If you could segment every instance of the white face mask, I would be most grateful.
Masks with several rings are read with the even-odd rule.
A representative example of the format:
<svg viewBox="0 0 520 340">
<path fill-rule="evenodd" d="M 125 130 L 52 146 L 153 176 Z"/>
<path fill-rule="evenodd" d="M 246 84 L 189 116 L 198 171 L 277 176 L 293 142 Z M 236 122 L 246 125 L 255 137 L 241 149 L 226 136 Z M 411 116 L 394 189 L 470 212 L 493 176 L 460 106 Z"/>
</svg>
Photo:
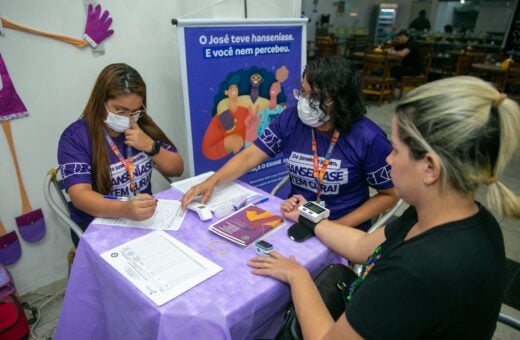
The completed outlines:
<svg viewBox="0 0 520 340">
<path fill-rule="evenodd" d="M 304 97 L 299 99 L 297 105 L 298 115 L 301 121 L 306 125 L 313 127 L 318 127 L 322 125 L 331 118 L 325 114 L 319 107 L 319 102 L 316 103 L 316 108 L 311 107 L 308 99 Z"/>
<path fill-rule="evenodd" d="M 116 114 L 110 111 L 106 108 L 108 114 L 106 120 L 104 121 L 109 128 L 119 133 L 123 132 L 131 127 L 129 117 Z M 133 120 L 137 123 L 139 117 L 136 118 Z"/>
</svg>

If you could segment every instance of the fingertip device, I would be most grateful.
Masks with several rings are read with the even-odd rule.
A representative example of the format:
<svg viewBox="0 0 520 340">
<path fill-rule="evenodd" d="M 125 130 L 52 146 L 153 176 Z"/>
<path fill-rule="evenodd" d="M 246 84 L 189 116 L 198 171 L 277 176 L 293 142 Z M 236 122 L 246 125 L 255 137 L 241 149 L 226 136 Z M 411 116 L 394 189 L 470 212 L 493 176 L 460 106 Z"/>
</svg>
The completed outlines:
<svg viewBox="0 0 520 340">
<path fill-rule="evenodd" d="M 317 223 L 324 219 L 328 218 L 330 214 L 330 210 L 316 202 L 309 201 L 302 205 L 298 208 L 300 215 L 304 217 L 313 223 Z"/>
<path fill-rule="evenodd" d="M 255 242 L 255 251 L 258 255 L 263 256 L 267 256 L 274 248 L 272 244 L 266 241 L 262 240 Z"/>
<path fill-rule="evenodd" d="M 205 221 L 211 219 L 212 219 L 213 216 L 211 211 L 209 207 L 200 203 L 196 202 L 193 202 L 188 205 L 188 210 L 190 210 L 196 213 L 201 221 Z"/>
</svg>

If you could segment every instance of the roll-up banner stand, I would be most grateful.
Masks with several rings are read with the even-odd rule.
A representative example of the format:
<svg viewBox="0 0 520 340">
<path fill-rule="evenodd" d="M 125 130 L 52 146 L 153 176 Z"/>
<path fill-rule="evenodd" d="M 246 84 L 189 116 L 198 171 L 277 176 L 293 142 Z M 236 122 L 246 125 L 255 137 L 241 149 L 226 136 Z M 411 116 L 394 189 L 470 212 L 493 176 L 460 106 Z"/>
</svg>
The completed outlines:
<svg viewBox="0 0 520 340">
<path fill-rule="evenodd" d="M 218 169 L 235 154 L 251 144 L 272 120 L 279 116 L 286 107 L 296 105 L 292 90 L 299 88 L 306 57 L 306 18 L 290 18 L 288 19 L 173 19 L 172 23 L 177 25 L 178 38 L 189 153 L 188 157 L 190 173 L 194 175 Z M 278 155 L 257 166 L 239 179 L 269 192 L 287 173 L 284 156 Z M 278 193 L 279 197 L 286 198 L 289 192 L 287 188 Z"/>
</svg>

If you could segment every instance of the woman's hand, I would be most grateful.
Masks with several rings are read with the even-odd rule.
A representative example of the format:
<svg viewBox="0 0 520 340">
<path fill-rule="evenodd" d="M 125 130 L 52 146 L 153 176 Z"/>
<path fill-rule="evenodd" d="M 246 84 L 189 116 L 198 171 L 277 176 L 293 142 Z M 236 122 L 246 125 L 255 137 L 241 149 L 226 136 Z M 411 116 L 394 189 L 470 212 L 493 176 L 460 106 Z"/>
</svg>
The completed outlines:
<svg viewBox="0 0 520 340">
<path fill-rule="evenodd" d="M 133 198 L 126 202 L 123 202 L 126 204 L 125 209 L 125 217 L 132 220 L 139 221 L 145 220 L 153 216 L 157 206 L 157 200 L 149 194 L 138 194 Z"/>
<path fill-rule="evenodd" d="M 197 196 L 201 196 L 200 203 L 205 204 L 210 198 L 214 190 L 216 183 L 210 178 L 199 184 L 194 186 L 187 191 L 184 195 L 181 200 L 181 205 L 182 209 L 186 209 L 189 203 L 191 203 Z"/>
<path fill-rule="evenodd" d="M 258 256 L 250 259 L 247 264 L 254 269 L 250 270 L 254 274 L 259 275 L 270 276 L 283 282 L 291 284 L 292 281 L 300 275 L 308 275 L 307 270 L 300 264 L 296 260 L 293 256 L 286 258 L 277 252 L 273 251 L 267 256 Z"/>
<path fill-rule="evenodd" d="M 293 196 L 286 200 L 282 203 L 281 208 L 282 213 L 285 218 L 295 222 L 299 221 L 298 220 L 299 214 L 298 207 L 304 204 L 308 201 L 301 195 L 293 195 Z"/>
<path fill-rule="evenodd" d="M 131 128 L 124 130 L 125 136 L 125 144 L 134 148 L 140 151 L 149 152 L 151 151 L 154 143 L 153 139 L 148 136 L 138 125 L 131 117 L 130 120 Z"/>
</svg>

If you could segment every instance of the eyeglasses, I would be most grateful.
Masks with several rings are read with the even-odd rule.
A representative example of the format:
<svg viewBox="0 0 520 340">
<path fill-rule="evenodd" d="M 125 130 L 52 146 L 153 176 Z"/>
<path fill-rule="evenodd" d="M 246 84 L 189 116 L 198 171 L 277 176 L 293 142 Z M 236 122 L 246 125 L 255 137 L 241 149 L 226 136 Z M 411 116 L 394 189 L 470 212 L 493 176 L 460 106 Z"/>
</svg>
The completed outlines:
<svg viewBox="0 0 520 340">
<path fill-rule="evenodd" d="M 147 110 L 145 106 L 143 105 L 142 104 L 142 108 L 138 110 L 134 111 L 124 110 L 120 110 L 113 112 L 116 114 L 122 116 L 126 116 L 135 119 L 139 119 L 142 115 L 146 114 Z"/>
</svg>

